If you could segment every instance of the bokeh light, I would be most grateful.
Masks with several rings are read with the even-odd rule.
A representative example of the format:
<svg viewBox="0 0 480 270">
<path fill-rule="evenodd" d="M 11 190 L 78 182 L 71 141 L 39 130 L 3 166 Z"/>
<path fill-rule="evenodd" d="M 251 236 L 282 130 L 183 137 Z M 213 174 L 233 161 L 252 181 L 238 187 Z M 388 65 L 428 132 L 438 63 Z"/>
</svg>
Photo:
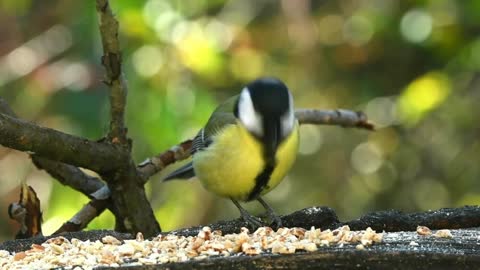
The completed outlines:
<svg viewBox="0 0 480 270">
<path fill-rule="evenodd" d="M 421 119 L 425 113 L 435 108 L 445 101 L 450 93 L 451 86 L 448 78 L 445 74 L 438 72 L 431 72 L 415 80 L 409 84 L 399 99 L 399 108 L 402 119 L 407 123 L 415 122 Z"/>
<path fill-rule="evenodd" d="M 364 45 L 370 41 L 374 34 L 374 29 L 372 24 L 369 19 L 361 15 L 355 15 L 349 18 L 348 18 L 344 25 L 343 30 L 344 39 L 353 45 L 360 46 Z"/>
<path fill-rule="evenodd" d="M 370 174 L 375 172 L 379 169 L 383 162 L 382 154 L 379 148 L 375 144 L 369 143 L 362 143 L 355 148 L 352 153 L 351 158 L 352 165 L 354 169 L 363 174 Z"/>
<path fill-rule="evenodd" d="M 132 57 L 132 63 L 135 69 L 138 74 L 144 77 L 151 77 L 158 73 L 162 67 L 163 63 L 163 58 L 161 49 L 157 47 L 149 45 L 141 46 L 137 51 L 135 51 Z"/>
<path fill-rule="evenodd" d="M 401 24 L 401 32 L 405 39 L 411 42 L 415 43 L 419 43 L 425 41 L 430 35 L 432 31 L 433 27 L 433 20 L 430 14 L 423 10 L 417 9 L 409 11 L 402 17 Z"/>
</svg>

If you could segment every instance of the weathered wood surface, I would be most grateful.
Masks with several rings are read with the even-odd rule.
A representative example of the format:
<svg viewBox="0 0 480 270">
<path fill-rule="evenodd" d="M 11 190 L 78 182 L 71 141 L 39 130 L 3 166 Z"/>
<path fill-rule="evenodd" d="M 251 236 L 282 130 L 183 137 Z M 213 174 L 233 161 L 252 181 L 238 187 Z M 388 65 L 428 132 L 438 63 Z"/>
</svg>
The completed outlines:
<svg viewBox="0 0 480 270">
<path fill-rule="evenodd" d="M 334 229 L 347 224 L 353 230 L 362 230 L 368 227 L 380 232 L 383 231 L 391 232 L 402 231 L 415 231 L 418 225 L 428 226 L 431 229 L 454 229 L 480 227 L 480 206 L 465 206 L 458 208 L 445 208 L 432 211 L 413 213 L 406 213 L 396 210 L 381 211 L 369 213 L 357 219 L 344 222 L 339 221 L 338 217 L 333 209 L 328 207 L 312 207 L 303 209 L 281 217 L 284 227 L 301 227 L 309 230 L 313 226 L 324 229 Z M 224 234 L 238 232 L 241 227 L 247 227 L 247 224 L 238 219 L 231 221 L 223 221 L 208 225 L 214 230 L 221 230 Z M 177 230 L 174 233 L 187 236 L 192 235 L 196 235 L 203 226 L 198 226 L 190 228 Z"/>
<path fill-rule="evenodd" d="M 220 269 L 333 269 L 337 268 L 350 269 L 478 269 L 480 265 L 480 208 L 475 206 L 467 206 L 462 208 L 448 209 L 443 209 L 421 213 L 406 214 L 395 211 L 385 211 L 368 214 L 356 220 L 345 222 L 339 222 L 334 211 L 325 207 L 315 207 L 304 209 L 281 218 L 286 226 L 310 228 L 312 226 L 323 228 L 334 228 L 347 224 L 353 229 L 364 229 L 369 226 L 379 231 L 391 231 L 384 234 L 383 242 L 361 250 L 357 250 L 355 245 L 320 247 L 318 251 L 309 253 L 303 252 L 287 255 L 264 254 L 256 256 L 239 256 L 210 258 L 205 260 L 149 266 L 140 266 L 122 267 L 122 269 Z M 69 233 L 61 234 L 67 238 L 72 238 L 96 240 L 108 235 L 113 235 L 119 239 L 133 238 L 128 234 L 122 234 L 106 230 L 100 231 Z M 0 244 L 0 249 L 5 249 L 11 251 L 17 251 L 29 249 L 32 243 L 41 243 L 47 239 L 42 237 L 39 238 L 11 241 L 7 241 Z M 453 238 L 439 238 L 432 236 L 421 236 L 414 231 L 417 225 L 425 225 L 433 229 L 452 229 Z M 209 225 L 212 229 L 221 229 L 225 233 L 238 232 L 239 228 L 245 225 L 238 220 L 232 220 Z M 199 227 L 174 231 L 180 235 L 197 235 Z M 118 268 L 102 267 L 97 269 L 105 270 Z"/>
<path fill-rule="evenodd" d="M 454 237 L 450 239 L 431 236 L 421 236 L 414 232 L 399 232 L 385 233 L 383 243 L 373 245 L 363 250 L 357 250 L 355 245 L 350 245 L 326 247 L 321 247 L 315 252 L 306 252 L 284 255 L 265 254 L 252 257 L 246 256 L 240 256 L 208 259 L 204 260 L 149 266 L 140 266 L 122 267 L 122 269 L 141 270 L 153 270 L 168 269 L 172 270 L 195 269 L 201 270 L 232 269 L 356 269 L 480 269 L 480 235 L 477 229 L 451 230 Z M 117 268 L 102 267 L 98 270 L 112 270 Z"/>
</svg>

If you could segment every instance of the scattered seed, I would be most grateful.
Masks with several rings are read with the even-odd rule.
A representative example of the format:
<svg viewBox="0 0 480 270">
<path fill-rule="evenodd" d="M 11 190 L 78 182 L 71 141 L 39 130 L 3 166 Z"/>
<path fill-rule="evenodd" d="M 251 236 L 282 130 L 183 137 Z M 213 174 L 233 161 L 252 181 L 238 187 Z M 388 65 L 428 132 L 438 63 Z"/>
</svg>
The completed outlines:
<svg viewBox="0 0 480 270">
<path fill-rule="evenodd" d="M 181 262 L 189 260 L 201 260 L 213 256 L 229 256 L 241 254 L 253 256 L 268 252 L 276 254 L 291 254 L 301 250 L 310 252 L 318 250 L 319 247 L 337 245 L 356 244 L 356 249 L 363 249 L 368 246 L 382 241 L 383 234 L 377 233 L 369 227 L 363 231 L 351 231 L 347 225 L 332 231 L 328 230 L 323 231 L 314 227 L 309 230 L 298 228 L 280 228 L 276 231 L 269 227 L 261 227 L 252 233 L 246 228 L 241 228 L 240 233 L 223 235 L 221 231 L 212 231 L 210 227 L 205 227 L 195 236 L 185 237 L 172 234 L 166 235 L 160 235 L 150 240 L 145 240 L 142 234 L 138 233 L 135 239 L 122 241 L 112 236 L 105 236 L 99 241 L 83 241 L 73 238 L 69 240 L 63 237 L 51 238 L 41 245 L 33 244 L 30 250 L 12 254 L 7 251 L 0 250 L 0 265 L 6 269 L 48 269 L 52 268 L 65 269 L 75 269 L 76 265 L 82 267 L 77 269 L 90 270 L 98 266 L 149 265 L 173 262 Z"/>
<path fill-rule="evenodd" d="M 430 229 L 428 227 L 424 226 L 417 226 L 417 230 L 416 228 L 417 234 L 422 235 L 431 235 L 432 233 Z"/>
<path fill-rule="evenodd" d="M 435 237 L 442 238 L 453 238 L 453 235 L 452 235 L 450 230 L 446 229 L 442 229 L 444 230 L 438 230 L 434 235 Z"/>
<path fill-rule="evenodd" d="M 359 250 L 364 250 L 365 248 L 366 247 L 362 244 L 358 244 L 357 246 L 356 244 L 356 249 Z"/>
</svg>

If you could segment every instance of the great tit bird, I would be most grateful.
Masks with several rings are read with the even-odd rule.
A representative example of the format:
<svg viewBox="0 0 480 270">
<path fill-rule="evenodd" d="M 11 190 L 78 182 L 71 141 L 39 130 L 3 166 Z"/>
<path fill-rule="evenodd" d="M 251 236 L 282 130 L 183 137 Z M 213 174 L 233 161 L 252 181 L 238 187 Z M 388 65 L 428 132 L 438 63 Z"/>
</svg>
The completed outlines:
<svg viewBox="0 0 480 270">
<path fill-rule="evenodd" d="M 192 144 L 192 161 L 176 170 L 167 176 L 164 181 L 175 179 L 189 179 L 196 176 L 206 189 L 220 196 L 231 199 L 239 210 L 242 218 L 250 225 L 257 227 L 262 226 L 262 222 L 250 214 L 240 205 L 239 201 L 246 202 L 256 200 L 266 209 L 268 217 L 280 228 L 281 220 L 261 197 L 278 185 L 292 166 L 295 160 L 299 142 L 298 123 L 294 115 L 293 98 L 286 85 L 280 80 L 273 78 L 260 78 L 250 83 L 244 87 L 240 94 L 229 99 L 219 106 L 213 113 L 204 128 L 199 131 Z"/>
</svg>

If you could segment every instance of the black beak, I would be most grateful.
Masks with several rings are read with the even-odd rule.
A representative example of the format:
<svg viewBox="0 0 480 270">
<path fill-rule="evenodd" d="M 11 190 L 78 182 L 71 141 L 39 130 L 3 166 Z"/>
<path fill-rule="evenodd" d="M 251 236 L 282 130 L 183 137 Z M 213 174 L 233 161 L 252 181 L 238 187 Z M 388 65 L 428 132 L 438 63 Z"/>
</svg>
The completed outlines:
<svg viewBox="0 0 480 270">
<path fill-rule="evenodd" d="M 280 123 L 279 119 L 268 119 L 268 117 L 264 123 L 264 133 L 263 140 L 264 148 L 265 152 L 264 152 L 267 163 L 275 164 L 275 156 L 276 152 L 281 140 L 280 131 Z"/>
</svg>

